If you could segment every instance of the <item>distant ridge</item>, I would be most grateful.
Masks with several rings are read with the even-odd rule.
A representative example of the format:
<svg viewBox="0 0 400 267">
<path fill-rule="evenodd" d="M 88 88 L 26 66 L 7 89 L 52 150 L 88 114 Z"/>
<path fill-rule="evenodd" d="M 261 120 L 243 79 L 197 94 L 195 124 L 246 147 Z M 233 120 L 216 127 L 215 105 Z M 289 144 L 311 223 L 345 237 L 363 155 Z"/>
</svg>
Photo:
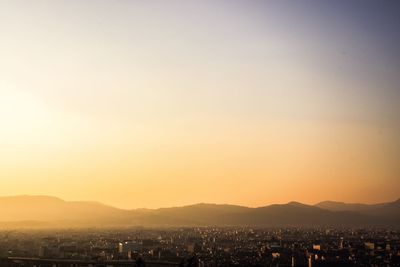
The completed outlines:
<svg viewBox="0 0 400 267">
<path fill-rule="evenodd" d="M 336 212 L 341 211 L 346 211 L 357 212 L 368 215 L 373 216 L 378 216 L 383 219 L 386 219 L 391 217 L 395 217 L 400 215 L 400 199 L 392 202 L 375 204 L 348 203 L 331 201 L 327 201 L 321 202 L 315 205 L 317 207 Z"/>
<path fill-rule="evenodd" d="M 371 226 L 400 226 L 400 200 L 384 203 L 370 205 L 366 204 L 350 204 L 341 202 L 329 201 L 321 202 L 315 205 L 309 205 L 293 201 L 286 204 L 275 204 L 257 208 L 252 208 L 241 206 L 225 204 L 214 204 L 202 203 L 179 207 L 152 209 L 140 209 L 128 210 L 115 208 L 98 202 L 84 201 L 65 201 L 59 198 L 47 196 L 32 196 L 25 195 L 19 196 L 0 197 L 0 227 L 4 228 L 21 227 L 35 228 L 46 227 L 93 227 L 132 226 L 261 226 L 342 226 L 346 227 Z"/>
</svg>

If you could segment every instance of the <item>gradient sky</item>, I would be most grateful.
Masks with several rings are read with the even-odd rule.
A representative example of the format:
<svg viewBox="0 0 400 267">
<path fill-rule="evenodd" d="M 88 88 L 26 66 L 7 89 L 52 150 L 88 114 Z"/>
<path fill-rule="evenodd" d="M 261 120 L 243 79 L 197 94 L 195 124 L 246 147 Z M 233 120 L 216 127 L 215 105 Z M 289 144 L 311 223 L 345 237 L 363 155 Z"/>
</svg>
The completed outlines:
<svg viewBox="0 0 400 267">
<path fill-rule="evenodd" d="M 392 1 L 89 1 L 36 1 L 0 0 L 0 195 L 38 194 L 58 196 L 67 200 L 96 200 L 122 208 L 175 206 L 203 202 L 226 203 L 256 206 L 295 200 L 307 203 L 329 200 L 373 203 L 400 198 L 400 1 Z"/>
</svg>

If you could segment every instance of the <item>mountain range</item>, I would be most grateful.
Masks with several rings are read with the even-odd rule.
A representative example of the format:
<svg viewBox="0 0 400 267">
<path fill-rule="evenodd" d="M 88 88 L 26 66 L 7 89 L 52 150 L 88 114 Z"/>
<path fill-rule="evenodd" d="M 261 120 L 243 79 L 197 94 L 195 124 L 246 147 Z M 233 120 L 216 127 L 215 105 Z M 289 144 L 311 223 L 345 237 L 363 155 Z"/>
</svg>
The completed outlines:
<svg viewBox="0 0 400 267">
<path fill-rule="evenodd" d="M 65 201 L 56 197 L 44 196 L 13 196 L 9 197 L 0 197 L 0 228 L 18 228 L 69 227 L 104 227 L 137 226 L 159 227 L 176 226 L 297 226 L 305 227 L 318 226 L 335 226 L 352 227 L 375 226 L 400 226 L 400 199 L 392 202 L 368 205 L 369 204 L 352 204 L 340 202 L 328 201 L 321 202 L 315 205 L 309 205 L 296 202 L 290 202 L 286 204 L 276 204 L 255 208 L 233 205 L 207 204 L 203 203 L 179 207 L 152 209 L 120 209 L 97 202 L 77 201 Z"/>
</svg>

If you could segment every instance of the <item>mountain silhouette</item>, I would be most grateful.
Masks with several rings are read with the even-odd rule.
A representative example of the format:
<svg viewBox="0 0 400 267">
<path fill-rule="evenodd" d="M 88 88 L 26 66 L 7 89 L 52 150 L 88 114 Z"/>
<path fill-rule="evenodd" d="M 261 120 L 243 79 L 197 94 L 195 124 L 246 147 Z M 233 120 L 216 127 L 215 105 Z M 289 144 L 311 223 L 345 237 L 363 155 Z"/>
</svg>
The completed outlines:
<svg viewBox="0 0 400 267">
<path fill-rule="evenodd" d="M 327 201 L 321 202 L 315 205 L 317 207 L 336 212 L 356 212 L 376 218 L 378 218 L 383 221 L 389 221 L 393 223 L 400 223 L 400 199 L 392 202 L 375 204 L 348 203 L 339 202 L 331 201 Z"/>
<path fill-rule="evenodd" d="M 125 226 L 252 226 L 301 226 L 305 227 L 318 226 L 339 226 L 350 227 L 373 226 L 397 226 L 400 222 L 400 199 L 393 202 L 369 205 L 365 204 L 349 204 L 341 202 L 326 201 L 313 205 L 308 205 L 297 202 L 290 202 L 286 204 L 276 204 L 255 208 L 233 205 L 210 204 L 204 203 L 179 207 L 152 209 L 136 209 L 130 210 L 114 208 L 97 202 L 79 201 L 65 201 L 56 197 L 42 196 L 14 196 L 10 197 L 0 197 L 0 227 L 6 228 L 15 227 L 28 227 L 32 228 L 41 227 L 102 227 Z"/>
<path fill-rule="evenodd" d="M 0 197 L 0 222 L 11 221 L 27 221 L 50 222 L 62 221 L 65 222 L 69 221 L 90 222 L 100 219 L 106 221 L 110 220 L 112 218 L 118 218 L 124 215 L 127 211 L 119 209 L 96 202 L 82 201 L 65 201 L 56 197 L 42 196 L 13 196 L 11 197 Z"/>
</svg>

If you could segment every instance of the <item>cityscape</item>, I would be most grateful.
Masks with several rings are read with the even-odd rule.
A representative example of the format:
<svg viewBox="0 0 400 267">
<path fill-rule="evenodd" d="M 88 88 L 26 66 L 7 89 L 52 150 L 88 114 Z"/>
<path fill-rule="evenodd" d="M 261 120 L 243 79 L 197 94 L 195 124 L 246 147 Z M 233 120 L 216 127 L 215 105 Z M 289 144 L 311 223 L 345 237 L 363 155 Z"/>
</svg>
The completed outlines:
<svg viewBox="0 0 400 267">
<path fill-rule="evenodd" d="M 110 267 L 123 266 L 191 266 L 195 267 L 234 266 L 386 266 L 400 266 L 400 231 L 396 229 L 374 229 L 297 228 L 293 227 L 281 228 L 198 227 L 194 228 L 138 228 L 47 230 L 0 231 L 0 264 L 5 267 L 24 266 L 106 266 Z"/>
<path fill-rule="evenodd" d="M 0 266 L 9 267 L 76 267 L 161 266 L 224 267 L 233 266 L 365 266 L 400 266 L 400 200 L 375 204 L 346 203 L 331 201 L 324 201 L 311 206 L 294 201 L 284 204 L 274 204 L 256 208 L 251 208 L 242 206 L 199 203 L 200 204 L 168 208 L 123 210 L 97 202 L 72 202 L 49 196 L 24 196 L 0 197 L 0 206 L 3 221 L 0 221 Z"/>
<path fill-rule="evenodd" d="M 357 267 L 400 267 L 400 0 L 111 0 L 0 0 L 0 267 Z"/>
</svg>

